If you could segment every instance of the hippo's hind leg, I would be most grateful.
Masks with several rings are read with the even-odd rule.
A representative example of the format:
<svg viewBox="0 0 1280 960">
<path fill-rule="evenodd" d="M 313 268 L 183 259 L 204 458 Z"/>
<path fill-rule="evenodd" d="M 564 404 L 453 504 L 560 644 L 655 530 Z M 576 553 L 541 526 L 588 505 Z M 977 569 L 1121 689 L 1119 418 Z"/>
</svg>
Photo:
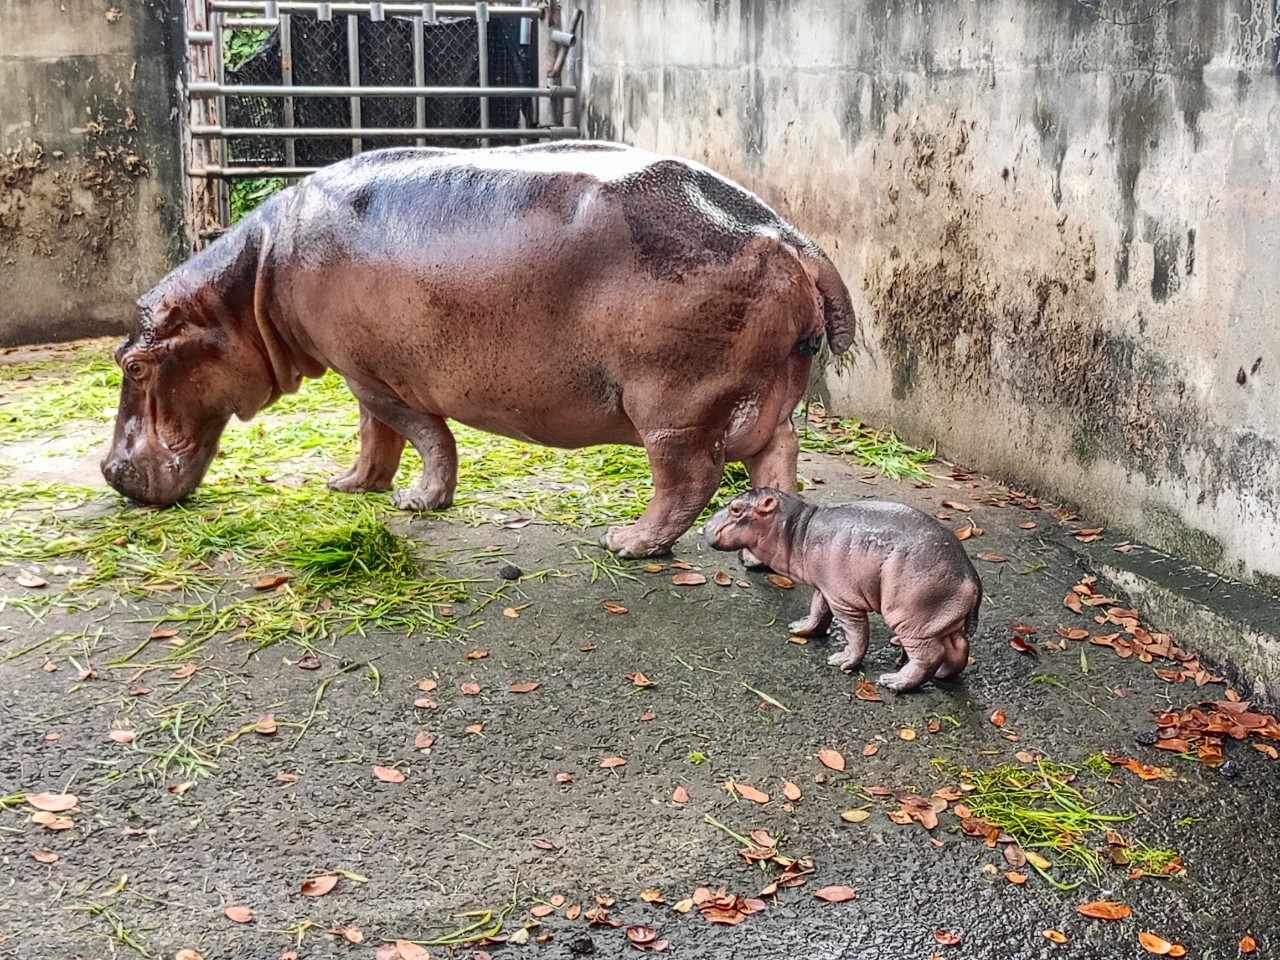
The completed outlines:
<svg viewBox="0 0 1280 960">
<path fill-rule="evenodd" d="M 455 440 L 444 418 L 410 409 L 396 400 L 369 391 L 360 385 L 351 383 L 352 391 L 374 417 L 397 434 L 407 439 L 421 456 L 423 467 L 421 478 L 412 486 L 395 490 L 392 496 L 393 505 L 398 509 L 424 511 L 443 509 L 452 504 L 457 478 L 457 456 Z"/>
<path fill-rule="evenodd" d="M 947 648 L 939 637 L 915 638 L 900 636 L 901 644 L 907 658 L 906 664 L 895 673 L 881 675 L 878 682 L 896 692 L 906 692 L 916 689 L 935 676 L 946 658 Z"/>
<path fill-rule="evenodd" d="M 833 614 L 826 598 L 820 590 L 815 589 L 811 601 L 809 613 L 805 618 L 792 622 L 788 628 L 793 636 L 806 637 L 826 633 L 833 618 Z"/>
<path fill-rule="evenodd" d="M 601 538 L 601 545 L 626 560 L 667 554 L 678 538 L 688 530 L 713 496 L 723 472 L 721 439 L 710 430 L 701 428 L 655 430 L 642 434 L 652 472 L 655 491 L 654 497 L 635 524 L 628 526 L 612 526 Z"/>
<path fill-rule="evenodd" d="M 834 615 L 836 621 L 844 631 L 846 642 L 845 647 L 828 657 L 828 663 L 844 670 L 854 670 L 862 663 L 868 647 L 869 639 L 869 625 L 866 612 L 857 610 L 835 610 Z"/>
<path fill-rule="evenodd" d="M 358 492 L 381 491 L 391 489 L 405 443 L 405 437 L 379 419 L 361 402 L 359 406 L 359 449 L 357 461 L 345 472 L 331 478 L 327 485 L 334 490 L 344 492 Z"/>
<path fill-rule="evenodd" d="M 953 678 L 960 674 L 968 665 L 969 651 L 969 639 L 961 632 L 955 632 L 943 638 L 942 643 L 944 650 L 943 661 L 934 676 L 935 680 Z"/>
</svg>

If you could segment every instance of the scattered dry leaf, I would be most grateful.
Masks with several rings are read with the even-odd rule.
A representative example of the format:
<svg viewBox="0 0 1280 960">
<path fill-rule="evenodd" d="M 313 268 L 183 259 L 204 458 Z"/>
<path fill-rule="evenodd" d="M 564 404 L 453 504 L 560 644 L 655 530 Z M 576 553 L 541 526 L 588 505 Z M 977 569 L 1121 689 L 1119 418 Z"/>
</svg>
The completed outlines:
<svg viewBox="0 0 1280 960">
<path fill-rule="evenodd" d="M 652 904 L 664 904 L 665 901 L 660 891 L 655 888 L 647 888 L 641 891 L 640 898 L 644 902 Z"/>
<path fill-rule="evenodd" d="M 832 770 L 841 771 L 845 770 L 845 759 L 841 753 L 831 748 L 820 748 L 817 753 L 817 757 L 822 764 Z"/>
<path fill-rule="evenodd" d="M 530 912 L 531 916 L 541 919 L 551 915 L 555 912 L 555 907 L 548 903 L 546 904 L 537 904 L 530 908 Z"/>
<path fill-rule="evenodd" d="M 263 575 L 252 583 L 252 587 L 257 590 L 262 591 L 276 588 L 287 582 L 290 579 L 288 574 L 276 574 L 272 575 Z"/>
<path fill-rule="evenodd" d="M 1010 870 L 1012 871 L 1005 871 L 1003 875 L 1010 883 L 1016 885 L 1021 885 L 1025 884 L 1028 878 L 1025 874 Z"/>
<path fill-rule="evenodd" d="M 883 699 L 874 684 L 865 680 L 859 680 L 855 691 L 855 695 L 858 699 L 871 702 L 883 702 Z"/>
<path fill-rule="evenodd" d="M 977 558 L 984 561 L 996 564 L 1007 562 L 1004 556 L 992 553 L 983 552 L 977 554 Z"/>
<path fill-rule="evenodd" d="M 870 811 L 865 809 L 849 809 L 844 811 L 840 815 L 842 820 L 852 823 L 858 823 L 867 820 L 871 815 Z"/>
<path fill-rule="evenodd" d="M 1257 951 L 1257 942 L 1252 936 L 1246 935 L 1239 942 L 1239 948 L 1241 953 L 1246 954 L 1251 954 Z"/>
<path fill-rule="evenodd" d="M 971 512 L 971 506 L 962 502 L 953 500 L 943 500 L 942 505 L 948 508 L 958 510 L 962 512 Z"/>
<path fill-rule="evenodd" d="M 486 658 L 490 655 L 487 650 L 477 648 L 469 652 L 465 655 L 468 660 L 477 660 Z"/>
<path fill-rule="evenodd" d="M 607 612 L 618 615 L 626 614 L 629 612 L 627 607 L 612 601 L 602 602 L 602 608 Z"/>
<path fill-rule="evenodd" d="M 1077 911 L 1087 917 L 1098 919 L 1115 920 L 1124 919 L 1131 915 L 1132 911 L 1128 905 L 1115 901 L 1091 901 L 1077 906 Z"/>
<path fill-rule="evenodd" d="M 565 772 L 558 772 L 555 776 L 556 782 L 563 784 L 571 783 L 573 780 L 572 774 Z"/>
<path fill-rule="evenodd" d="M 637 687 L 651 687 L 655 685 L 653 681 L 646 676 L 642 671 L 636 671 L 623 676 L 629 680 Z"/>
<path fill-rule="evenodd" d="M 790 577 L 775 573 L 770 573 L 766 575 L 766 580 L 776 586 L 785 590 L 789 590 L 794 588 L 794 582 Z"/>
<path fill-rule="evenodd" d="M 990 715 L 990 722 L 998 727 L 1002 727 L 1005 723 L 1007 718 L 1004 709 L 997 709 Z"/>
<path fill-rule="evenodd" d="M 133 742 L 136 737 L 136 732 L 129 730 L 111 730 L 108 735 L 109 739 L 117 743 L 126 744 Z"/>
<path fill-rule="evenodd" d="M 261 735 L 266 736 L 274 735 L 277 731 L 277 724 L 273 714 L 269 713 L 265 713 L 259 717 L 255 723 L 254 728 L 255 732 Z"/>
<path fill-rule="evenodd" d="M 459 691 L 465 695 L 478 695 L 481 691 L 481 687 L 479 683 L 472 681 L 467 681 L 459 684 Z"/>
<path fill-rule="evenodd" d="M 386 766 L 374 765 L 373 769 L 374 775 L 380 781 L 392 784 L 396 784 L 404 782 L 406 778 L 405 774 L 395 768 Z"/>
<path fill-rule="evenodd" d="M 509 691 L 513 693 L 528 693 L 534 691 L 540 686 L 540 682 L 536 681 L 513 682 L 509 687 Z"/>
<path fill-rule="evenodd" d="M 961 937 L 958 935 L 945 929 L 936 929 L 933 935 L 935 940 L 939 943 L 946 946 L 957 946 L 961 941 Z"/>
<path fill-rule="evenodd" d="M 484 729 L 484 723 L 476 723 L 467 726 L 464 728 L 464 732 L 471 735 L 478 735 L 482 733 Z"/>
<path fill-rule="evenodd" d="M 1020 634 L 1015 633 L 1010 642 L 1011 647 L 1020 653 L 1037 654 L 1038 650 L 1036 646 Z"/>
<path fill-rule="evenodd" d="M 852 887 L 841 885 L 828 885 L 815 891 L 814 896 L 827 902 L 836 903 L 846 902 L 856 898 L 856 892 Z"/>
<path fill-rule="evenodd" d="M 18 584 L 24 587 L 35 589 L 47 586 L 47 581 L 41 577 L 26 570 L 22 569 L 15 575 L 15 579 Z"/>
<path fill-rule="evenodd" d="M 430 678 L 425 678 L 427 679 L 420 680 L 417 685 L 418 689 L 424 692 L 430 692 L 436 690 L 438 686 L 438 682 L 434 679 Z"/>
<path fill-rule="evenodd" d="M 769 802 L 770 798 L 769 794 L 750 785 L 733 781 L 729 781 L 727 785 L 732 792 L 735 792 L 744 799 L 760 804 L 765 804 Z"/>
<path fill-rule="evenodd" d="M 322 897 L 333 890 L 340 878 L 335 874 L 317 876 L 306 881 L 301 886 L 300 891 L 302 895 L 314 898 Z"/>
<path fill-rule="evenodd" d="M 610 756 L 602 759 L 599 763 L 599 766 L 606 769 L 614 769 L 624 766 L 627 762 L 623 757 L 617 756 Z"/>
<path fill-rule="evenodd" d="M 1139 943 L 1149 952 L 1158 955 L 1170 955 L 1175 945 L 1161 937 L 1150 932 L 1142 931 L 1138 934 Z"/>
<path fill-rule="evenodd" d="M 899 730 L 899 738 L 905 741 L 914 741 L 917 737 L 917 732 L 914 728 L 904 727 Z"/>
<path fill-rule="evenodd" d="M 688 791 L 683 785 L 679 785 L 673 790 L 672 802 L 679 804 L 683 804 L 688 802 L 690 798 Z"/>
<path fill-rule="evenodd" d="M 38 862 L 44 864 L 51 864 L 55 862 L 59 859 L 59 854 L 52 851 L 40 848 L 34 848 L 28 852 L 32 858 Z"/>
<path fill-rule="evenodd" d="M 243 924 L 251 922 L 254 918 L 254 912 L 252 907 L 243 905 L 230 905 L 225 908 L 224 912 L 228 919 L 234 922 Z"/>
<path fill-rule="evenodd" d="M 28 793 L 25 801 L 37 810 L 54 813 L 58 813 L 71 810 L 78 806 L 78 798 L 71 794 Z"/>
<path fill-rule="evenodd" d="M 674 585 L 680 586 L 705 584 L 708 580 L 704 575 L 695 571 L 683 571 L 672 576 L 671 581 Z"/>
<path fill-rule="evenodd" d="M 727 587 L 731 585 L 733 581 L 733 579 L 731 575 L 724 571 L 717 571 L 713 576 L 713 582 L 722 587 Z"/>
<path fill-rule="evenodd" d="M 432 960 L 427 949 L 418 944 L 411 941 L 403 940 L 395 940 L 395 948 L 399 955 L 400 960 Z"/>
<path fill-rule="evenodd" d="M 1061 944 L 1066 943 L 1069 939 L 1066 934 L 1056 929 L 1047 929 L 1043 931 L 1043 936 L 1055 943 Z"/>
<path fill-rule="evenodd" d="M 434 743 L 435 737 L 432 732 L 423 730 L 415 735 L 414 746 L 415 750 L 426 750 L 431 748 Z"/>
<path fill-rule="evenodd" d="M 172 677 L 178 679 L 184 679 L 193 675 L 197 668 L 197 663 L 189 663 L 171 672 Z"/>
</svg>

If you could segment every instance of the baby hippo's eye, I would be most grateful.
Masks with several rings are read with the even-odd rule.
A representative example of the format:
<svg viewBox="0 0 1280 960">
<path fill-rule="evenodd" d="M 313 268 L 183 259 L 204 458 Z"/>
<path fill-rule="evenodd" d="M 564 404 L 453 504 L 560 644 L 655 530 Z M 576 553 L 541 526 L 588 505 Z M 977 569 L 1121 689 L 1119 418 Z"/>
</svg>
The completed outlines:
<svg viewBox="0 0 1280 960">
<path fill-rule="evenodd" d="M 732 517 L 738 517 L 742 515 L 743 511 L 743 505 L 739 502 L 732 502 L 729 508 L 729 515 Z"/>
</svg>

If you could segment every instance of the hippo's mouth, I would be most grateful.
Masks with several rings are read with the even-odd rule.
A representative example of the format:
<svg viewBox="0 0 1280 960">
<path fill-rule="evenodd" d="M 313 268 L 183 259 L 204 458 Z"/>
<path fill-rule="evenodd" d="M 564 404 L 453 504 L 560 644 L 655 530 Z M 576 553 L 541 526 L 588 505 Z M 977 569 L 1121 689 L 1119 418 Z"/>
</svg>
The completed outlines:
<svg viewBox="0 0 1280 960">
<path fill-rule="evenodd" d="M 187 497 L 199 485 L 217 449 L 217 443 L 201 445 L 189 444 L 163 447 L 153 453 L 140 454 L 136 452 L 121 456 L 112 452 L 101 464 L 102 474 L 110 486 L 127 498 L 139 503 L 158 506 L 169 506 Z"/>
</svg>

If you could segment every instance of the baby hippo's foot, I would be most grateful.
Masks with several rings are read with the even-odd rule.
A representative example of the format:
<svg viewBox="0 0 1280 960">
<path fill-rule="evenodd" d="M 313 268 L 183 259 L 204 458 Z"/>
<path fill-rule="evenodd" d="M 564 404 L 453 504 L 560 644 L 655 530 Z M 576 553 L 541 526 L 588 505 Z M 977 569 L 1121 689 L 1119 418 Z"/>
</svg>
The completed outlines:
<svg viewBox="0 0 1280 960">
<path fill-rule="evenodd" d="M 945 649 L 942 643 L 935 639 L 920 639 L 903 637 L 901 640 L 903 649 L 907 656 L 907 663 L 895 673 L 884 674 L 879 677 L 879 683 L 889 689 L 899 693 L 915 690 L 935 676 L 944 661 Z"/>
<path fill-rule="evenodd" d="M 839 651 L 831 655 L 828 659 L 829 664 L 837 667 L 843 671 L 851 671 L 860 666 L 865 654 L 865 646 L 850 642 Z"/>
<path fill-rule="evenodd" d="M 339 492 L 356 493 L 391 490 L 393 483 L 393 476 L 381 476 L 375 475 L 361 469 L 360 465 L 356 464 L 346 471 L 330 478 L 327 483 L 328 488 Z"/>
<path fill-rule="evenodd" d="M 623 559 L 636 559 L 666 555 L 670 553 L 671 543 L 659 541 L 648 535 L 637 524 L 625 526 L 611 526 L 600 539 L 600 545 Z"/>
<path fill-rule="evenodd" d="M 424 512 L 445 509 L 453 503 L 453 492 L 442 485 L 419 484 L 411 487 L 394 490 L 391 500 L 396 509 Z"/>
<path fill-rule="evenodd" d="M 788 624 L 788 629 L 791 635 L 805 637 L 824 634 L 828 629 L 828 624 L 820 617 L 812 615 Z"/>
</svg>

